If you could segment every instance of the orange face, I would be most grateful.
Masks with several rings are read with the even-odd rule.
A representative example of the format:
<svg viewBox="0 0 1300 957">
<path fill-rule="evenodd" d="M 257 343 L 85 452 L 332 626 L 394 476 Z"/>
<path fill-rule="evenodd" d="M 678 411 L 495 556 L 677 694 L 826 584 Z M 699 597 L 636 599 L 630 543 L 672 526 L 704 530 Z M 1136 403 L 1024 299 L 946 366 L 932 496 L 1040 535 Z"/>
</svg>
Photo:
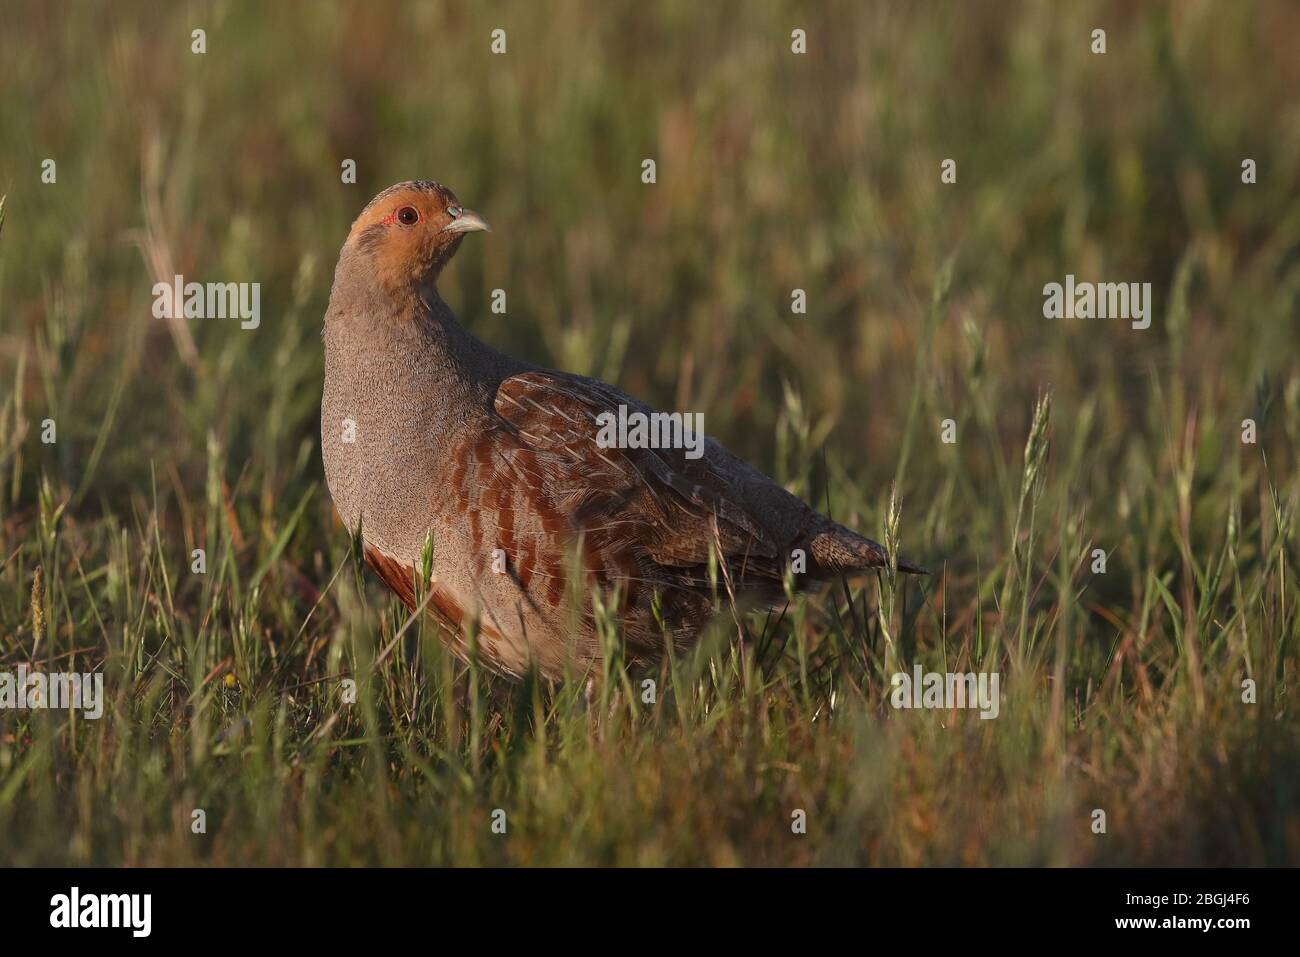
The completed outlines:
<svg viewBox="0 0 1300 957">
<path fill-rule="evenodd" d="M 433 279 L 454 253 L 465 233 L 489 229 L 488 225 L 477 213 L 461 206 L 452 192 L 442 185 L 426 180 L 398 184 L 383 191 L 372 200 L 353 223 L 347 242 L 372 258 L 376 275 L 389 286 L 415 285 Z"/>
</svg>

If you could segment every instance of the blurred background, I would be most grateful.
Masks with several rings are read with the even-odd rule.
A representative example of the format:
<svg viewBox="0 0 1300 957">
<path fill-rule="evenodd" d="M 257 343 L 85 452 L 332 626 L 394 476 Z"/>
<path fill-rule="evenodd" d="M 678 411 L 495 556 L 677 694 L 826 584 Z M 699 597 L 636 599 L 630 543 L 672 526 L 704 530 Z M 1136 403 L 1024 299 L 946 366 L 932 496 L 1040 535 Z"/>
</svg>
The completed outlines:
<svg viewBox="0 0 1300 957">
<path fill-rule="evenodd" d="M 1188 787 L 1186 768 L 1141 763 L 1178 724 L 1263 661 L 1274 690 L 1295 679 L 1296 457 L 1300 442 L 1300 5 L 1290 2 L 1176 2 L 604 3 L 52 3 L 5 0 L 0 38 L 0 194 L 6 194 L 0 247 L 0 650 L 10 662 L 33 650 L 28 610 L 34 566 L 68 564 L 48 577 L 54 648 L 105 647 L 111 659 L 129 610 L 152 641 L 218 626 L 272 651 L 214 645 L 174 670 L 200 688 L 223 666 L 256 685 L 259 653 L 272 656 L 260 688 L 315 674 L 323 659 L 275 658 L 276 643 L 300 632 L 345 545 L 323 488 L 319 449 L 320 330 L 338 250 L 353 218 L 376 191 L 402 179 L 439 179 L 494 226 L 465 243 L 439 285 L 474 335 L 523 359 L 603 378 L 660 407 L 703 412 L 708 433 L 860 532 L 883 539 L 891 487 L 898 489 L 902 551 L 936 571 L 900 613 L 904 652 L 975 659 L 1010 636 L 1003 603 L 1012 588 L 1024 667 L 1042 668 L 1042 723 L 1083 716 L 1096 689 L 1171 695 L 1145 748 L 1094 725 L 1075 799 L 1095 785 L 1138 801 L 1172 801 Z M 1300 847 L 1293 774 L 1288 788 L 1250 790 L 1231 814 L 1269 823 L 1220 845 L 1210 792 L 1193 810 L 1206 843 L 1175 835 L 1119 850 L 1084 851 L 1044 836 L 1037 851 L 995 850 L 987 817 L 935 844 L 930 818 L 866 841 L 855 860 L 919 862 L 1150 860 L 1161 852 L 1198 860 L 1279 861 Z M 176 273 L 194 281 L 261 282 L 261 325 L 153 319 L 151 285 Z M 1079 280 L 1152 283 L 1153 324 L 1042 318 L 1044 284 Z M 220 539 L 221 561 L 245 577 L 227 606 L 217 586 L 180 577 L 139 608 L 113 590 L 161 555 L 183 572 L 191 546 Z M 1023 506 L 1025 445 L 1037 398 L 1051 391 L 1051 450 L 1033 523 Z M 784 861 L 734 833 L 725 846 L 700 837 L 654 860 Z M 107 842 L 87 823 L 79 860 L 189 860 Z M 1050 833 L 1053 815 L 1027 812 L 1006 834 Z M 1107 575 L 1072 579 L 1091 548 L 1108 553 Z M 906 784 L 920 796 L 940 793 L 942 761 Z M 35 440 L 45 418 L 57 421 L 57 444 Z M 1257 420 L 1258 445 L 1242 445 L 1242 419 Z M 792 290 L 807 292 L 807 314 L 791 314 Z M 1229 552 L 1237 577 L 1209 577 Z M 507 291 L 506 314 L 489 311 L 495 288 Z M 939 441 L 942 419 L 955 421 L 957 443 Z M 941 183 L 941 162 L 956 160 L 956 183 Z M 807 54 L 791 52 L 794 29 L 806 31 Z M 41 183 L 43 160 L 56 161 L 57 182 Z M 642 183 L 642 160 L 656 161 L 656 183 Z M 1244 159 L 1256 162 L 1257 183 L 1242 184 Z M 1094 29 L 1106 30 L 1106 53 L 1092 53 Z"/>
</svg>

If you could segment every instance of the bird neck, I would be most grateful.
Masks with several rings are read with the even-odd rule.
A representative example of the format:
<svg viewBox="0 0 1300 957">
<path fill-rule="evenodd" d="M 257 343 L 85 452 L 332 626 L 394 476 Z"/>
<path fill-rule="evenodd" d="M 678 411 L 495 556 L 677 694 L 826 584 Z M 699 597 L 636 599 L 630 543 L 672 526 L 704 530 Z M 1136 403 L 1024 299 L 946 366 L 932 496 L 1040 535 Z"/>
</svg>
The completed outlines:
<svg viewBox="0 0 1300 957">
<path fill-rule="evenodd" d="M 420 284 L 382 288 L 375 281 L 362 254 L 348 249 L 338 263 L 323 335 L 326 349 L 327 376 L 346 389 L 350 385 L 371 393 L 376 380 L 383 383 L 382 389 L 410 411 L 467 412 L 473 407 L 489 408 L 499 380 L 527 368 L 478 340 L 461 325 L 436 288 L 433 275 Z"/>
<path fill-rule="evenodd" d="M 524 370 L 525 366 L 489 346 L 471 334 L 459 321 L 452 310 L 442 298 L 431 280 L 416 292 L 418 319 L 412 331 L 418 339 L 422 362 L 451 370 L 450 386 L 463 386 L 467 398 L 484 402 L 490 407 L 498 384 L 502 379 Z"/>
</svg>

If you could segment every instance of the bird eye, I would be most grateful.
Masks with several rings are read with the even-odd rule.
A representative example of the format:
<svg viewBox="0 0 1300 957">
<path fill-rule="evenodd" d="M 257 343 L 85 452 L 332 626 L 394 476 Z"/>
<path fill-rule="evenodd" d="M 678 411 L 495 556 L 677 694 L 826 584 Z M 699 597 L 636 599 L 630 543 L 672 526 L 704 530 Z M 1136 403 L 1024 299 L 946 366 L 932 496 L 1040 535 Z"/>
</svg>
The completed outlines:
<svg viewBox="0 0 1300 957">
<path fill-rule="evenodd" d="M 446 212 L 454 219 L 459 217 L 463 211 L 461 207 L 454 205 L 447 207 Z"/>
<path fill-rule="evenodd" d="M 406 206 L 398 210 L 397 214 L 397 218 L 400 223 L 408 226 L 413 225 L 418 222 L 420 218 L 419 213 L 414 206 Z"/>
</svg>

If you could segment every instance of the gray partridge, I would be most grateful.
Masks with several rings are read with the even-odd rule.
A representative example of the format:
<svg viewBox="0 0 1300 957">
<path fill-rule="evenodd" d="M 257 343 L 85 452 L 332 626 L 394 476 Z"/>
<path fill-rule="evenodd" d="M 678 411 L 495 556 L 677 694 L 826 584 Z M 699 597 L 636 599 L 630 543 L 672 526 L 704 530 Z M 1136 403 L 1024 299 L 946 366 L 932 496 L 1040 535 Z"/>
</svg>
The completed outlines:
<svg viewBox="0 0 1300 957">
<path fill-rule="evenodd" d="M 628 662 L 654 661 L 670 640 L 677 648 L 689 642 L 714 611 L 714 582 L 769 605 L 780 598 L 787 569 L 800 572 L 798 585 L 889 563 L 883 547 L 831 521 L 708 438 L 694 459 L 681 448 L 618 448 L 597 440 L 602 412 L 652 412 L 647 406 L 600 381 L 534 366 L 506 356 L 468 334 L 439 295 L 435 282 L 467 233 L 489 228 L 479 215 L 460 206 L 452 191 L 432 181 L 398 183 L 377 195 L 357 217 L 340 252 L 324 326 L 325 374 L 322 408 L 322 448 L 326 478 L 338 515 L 360 537 L 366 561 L 411 611 L 422 605 L 444 624 L 453 650 L 464 658 L 472 629 L 481 662 L 500 673 L 519 678 L 533 665 L 551 679 L 602 661 L 593 604 L 597 600 L 615 618 Z M 432 577 L 426 594 L 416 588 L 422 550 L 432 535 Z M 923 574 L 923 569 L 900 560 L 899 569 Z M 720 575 L 710 576 L 710 548 Z"/>
</svg>

